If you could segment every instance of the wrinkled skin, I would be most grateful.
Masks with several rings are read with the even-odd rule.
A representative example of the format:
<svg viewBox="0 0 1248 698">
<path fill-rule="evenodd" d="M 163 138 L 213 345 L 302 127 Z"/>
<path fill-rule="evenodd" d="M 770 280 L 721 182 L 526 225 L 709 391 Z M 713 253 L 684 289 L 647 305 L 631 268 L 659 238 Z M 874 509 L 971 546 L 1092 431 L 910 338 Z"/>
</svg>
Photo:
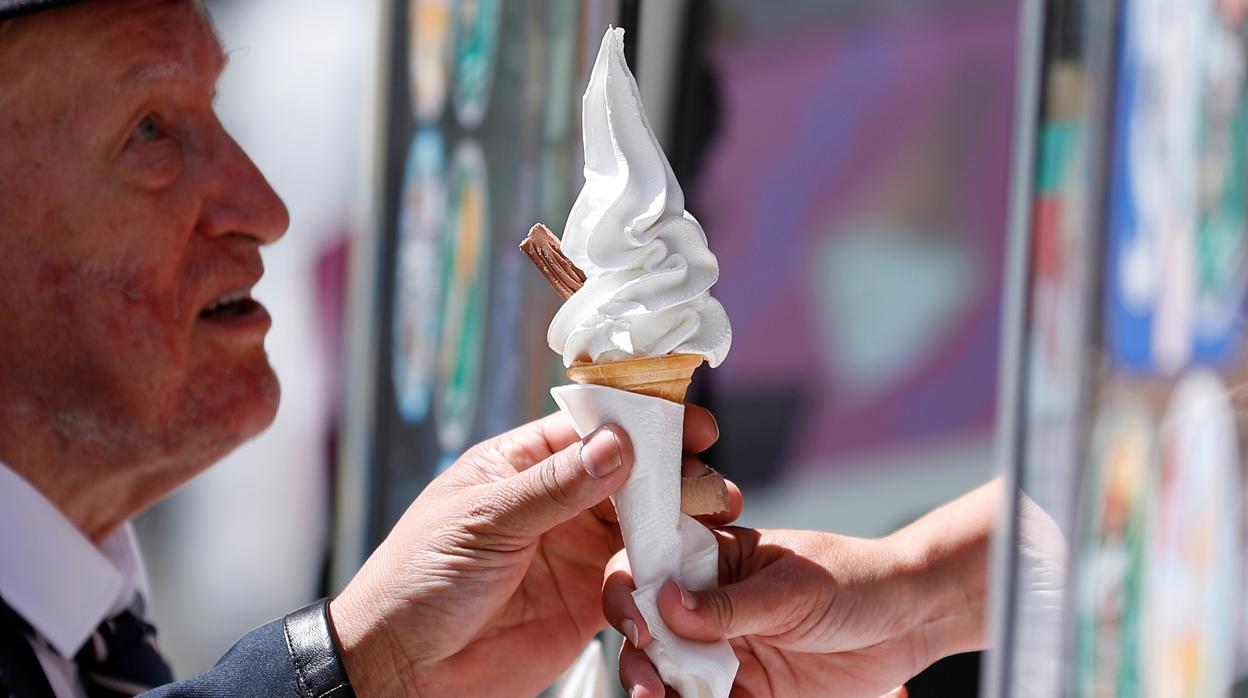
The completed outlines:
<svg viewBox="0 0 1248 698">
<path fill-rule="evenodd" d="M 214 85 L 225 63 L 221 47 L 199 6 L 189 0 L 99 0 L 0 23 L 0 460 L 31 482 L 88 537 L 98 540 L 271 423 L 279 389 L 263 347 L 269 315 L 247 296 L 262 273 L 260 248 L 277 240 L 288 226 L 287 211 L 263 177 L 222 127 L 213 110 Z M 610 447 L 584 445 L 558 414 L 474 447 L 423 493 L 330 609 L 335 633 L 358 696 L 534 694 L 561 673 L 604 621 L 599 599 L 604 564 L 619 546 L 618 530 L 604 501 L 623 484 L 632 465 L 627 435 L 608 430 Z M 685 443 L 691 454 L 708 447 L 718 433 L 708 412 L 689 409 Z M 724 523 L 740 512 L 740 494 L 733 489 L 733 510 L 713 523 Z M 218 303 L 246 298 L 223 316 Z"/>
<path fill-rule="evenodd" d="M 85 3 L 0 23 L 0 313 L 0 459 L 36 485 L 90 537 L 97 539 L 267 426 L 275 415 L 279 391 L 262 344 L 270 319 L 257 303 L 246 317 L 227 324 L 200 314 L 224 294 L 247 293 L 263 272 L 259 248 L 278 239 L 289 225 L 286 209 L 260 173 L 218 122 L 212 103 L 225 56 L 199 5 L 186 0 L 128 0 Z"/>
<path fill-rule="evenodd" d="M 587 474 L 588 453 L 615 459 L 615 447 L 602 448 L 591 433 L 584 447 L 563 415 L 555 414 L 475 446 L 432 483 L 413 504 L 346 590 L 331 605 L 331 617 L 348 656 L 346 664 L 359 695 L 398 696 L 535 696 L 560 675 L 605 623 L 600 600 L 604 566 L 622 542 L 607 498 L 625 482 L 632 465 L 632 450 L 626 434 L 611 426 L 619 447 L 619 469 L 596 477 Z M 708 412 L 690 405 L 685 412 L 685 453 L 698 453 L 713 444 L 719 432 Z M 741 493 L 730 485 L 730 511 L 703 520 L 709 526 L 729 522 L 741 513 Z M 687 457 L 686 474 L 699 474 L 700 463 Z"/>
</svg>

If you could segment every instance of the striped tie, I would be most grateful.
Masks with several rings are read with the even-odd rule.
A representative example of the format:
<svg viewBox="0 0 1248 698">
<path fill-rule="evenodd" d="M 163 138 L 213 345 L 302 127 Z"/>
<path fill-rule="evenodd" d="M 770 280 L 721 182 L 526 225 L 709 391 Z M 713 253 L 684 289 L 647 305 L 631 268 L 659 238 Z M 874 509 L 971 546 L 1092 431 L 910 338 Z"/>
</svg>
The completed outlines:
<svg viewBox="0 0 1248 698">
<path fill-rule="evenodd" d="M 128 698 L 172 681 L 171 670 L 160 655 L 155 643 L 155 627 L 145 621 L 131 609 L 103 622 L 74 658 L 79 671 L 79 678 L 89 698 Z M 142 600 L 137 605 L 141 614 Z"/>
</svg>

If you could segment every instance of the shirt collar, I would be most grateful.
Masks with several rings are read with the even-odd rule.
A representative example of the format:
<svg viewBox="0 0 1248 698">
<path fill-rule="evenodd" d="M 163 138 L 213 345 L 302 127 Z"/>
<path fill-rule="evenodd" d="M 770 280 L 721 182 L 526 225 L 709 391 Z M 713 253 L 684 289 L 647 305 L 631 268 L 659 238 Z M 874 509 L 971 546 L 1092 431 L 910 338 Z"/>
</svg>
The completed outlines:
<svg viewBox="0 0 1248 698">
<path fill-rule="evenodd" d="M 134 599 L 135 593 L 146 593 L 146 583 L 138 548 L 129 522 L 113 532 L 97 547 L 68 520 L 63 513 L 27 481 L 0 462 L 0 597 L 38 632 L 58 654 L 68 659 L 73 657 L 102 621 L 126 609 Z"/>
</svg>

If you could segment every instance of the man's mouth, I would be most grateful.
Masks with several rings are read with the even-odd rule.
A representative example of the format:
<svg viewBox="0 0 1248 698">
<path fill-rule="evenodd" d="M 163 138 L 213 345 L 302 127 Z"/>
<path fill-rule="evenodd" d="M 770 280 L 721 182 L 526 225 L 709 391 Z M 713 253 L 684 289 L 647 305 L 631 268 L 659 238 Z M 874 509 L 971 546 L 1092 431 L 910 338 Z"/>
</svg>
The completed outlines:
<svg viewBox="0 0 1248 698">
<path fill-rule="evenodd" d="M 244 317 L 252 314 L 261 309 L 261 305 L 251 298 L 249 292 L 241 291 L 224 295 L 205 307 L 200 313 L 200 318 L 211 320 Z"/>
</svg>

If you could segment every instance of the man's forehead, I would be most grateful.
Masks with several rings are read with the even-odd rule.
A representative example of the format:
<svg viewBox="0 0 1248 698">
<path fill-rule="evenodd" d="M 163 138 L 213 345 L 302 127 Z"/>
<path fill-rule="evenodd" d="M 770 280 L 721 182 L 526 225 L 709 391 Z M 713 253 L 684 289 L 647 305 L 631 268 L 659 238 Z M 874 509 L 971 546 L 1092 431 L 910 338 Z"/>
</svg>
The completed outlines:
<svg viewBox="0 0 1248 698">
<path fill-rule="evenodd" d="M 227 60 L 219 39 L 202 7 L 194 0 L 69 0 L 70 8 L 38 14 L 42 44 L 76 46 L 70 57 L 73 62 L 93 64 L 104 70 L 103 78 L 121 91 L 160 81 L 202 81 L 214 85 Z M 65 0 L 52 0 L 58 7 Z M 0 3 L 29 0 L 0 0 Z"/>
<path fill-rule="evenodd" d="M 66 109 L 71 102 L 76 113 L 91 114 L 107 105 L 112 111 L 134 109 L 134 101 L 155 94 L 207 94 L 215 98 L 216 84 L 227 59 L 212 24 L 196 0 L 80 0 L 67 7 L 0 21 L 0 86 L 0 109 L 26 102 L 31 108 Z"/>
</svg>

